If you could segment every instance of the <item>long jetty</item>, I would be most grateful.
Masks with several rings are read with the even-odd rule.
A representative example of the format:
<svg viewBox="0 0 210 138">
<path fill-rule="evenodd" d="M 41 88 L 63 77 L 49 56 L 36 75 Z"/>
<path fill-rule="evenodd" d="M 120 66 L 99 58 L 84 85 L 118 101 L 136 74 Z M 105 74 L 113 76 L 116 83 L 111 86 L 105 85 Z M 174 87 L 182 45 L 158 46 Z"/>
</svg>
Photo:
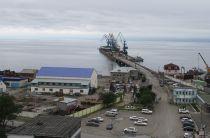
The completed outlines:
<svg viewBox="0 0 210 138">
<path fill-rule="evenodd" d="M 127 66 L 132 67 L 141 71 L 144 73 L 147 72 L 147 73 L 149 72 L 154 75 L 157 75 L 157 72 L 154 71 L 142 65 L 141 65 L 137 62 L 136 62 L 134 57 L 127 55 L 126 55 L 122 53 L 117 52 L 113 52 L 110 50 L 108 50 L 101 48 L 100 47 L 99 51 L 108 58 L 114 62 L 115 62 L 121 66 Z"/>
</svg>

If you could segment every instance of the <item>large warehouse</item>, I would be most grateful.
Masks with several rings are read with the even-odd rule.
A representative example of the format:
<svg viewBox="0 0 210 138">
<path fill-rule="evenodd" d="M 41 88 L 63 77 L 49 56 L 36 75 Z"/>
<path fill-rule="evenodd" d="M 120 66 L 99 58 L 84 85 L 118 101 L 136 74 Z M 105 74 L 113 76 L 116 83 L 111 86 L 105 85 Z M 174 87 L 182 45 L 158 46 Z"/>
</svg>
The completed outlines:
<svg viewBox="0 0 210 138">
<path fill-rule="evenodd" d="M 96 71 L 92 68 L 78 68 L 58 67 L 42 67 L 38 72 L 35 79 L 32 82 L 31 88 L 31 92 L 44 93 L 49 93 L 62 92 L 65 94 L 72 94 L 79 93 L 83 95 L 87 95 L 89 91 L 90 88 L 97 88 L 97 75 Z"/>
</svg>

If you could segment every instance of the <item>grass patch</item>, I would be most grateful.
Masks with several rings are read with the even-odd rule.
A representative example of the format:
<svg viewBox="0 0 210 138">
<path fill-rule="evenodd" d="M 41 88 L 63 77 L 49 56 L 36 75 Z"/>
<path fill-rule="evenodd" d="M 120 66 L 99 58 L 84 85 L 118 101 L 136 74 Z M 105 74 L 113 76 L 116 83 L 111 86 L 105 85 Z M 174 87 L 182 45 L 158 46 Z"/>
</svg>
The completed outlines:
<svg viewBox="0 0 210 138">
<path fill-rule="evenodd" d="M 200 112 L 200 111 L 196 104 L 194 103 L 191 104 L 194 109 L 198 112 Z"/>
</svg>

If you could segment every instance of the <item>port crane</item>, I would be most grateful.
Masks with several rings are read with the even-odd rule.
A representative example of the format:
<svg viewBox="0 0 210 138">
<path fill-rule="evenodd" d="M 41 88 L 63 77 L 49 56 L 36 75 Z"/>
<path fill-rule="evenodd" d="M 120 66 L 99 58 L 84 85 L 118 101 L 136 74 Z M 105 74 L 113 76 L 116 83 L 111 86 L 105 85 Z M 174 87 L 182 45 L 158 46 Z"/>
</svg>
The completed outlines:
<svg viewBox="0 0 210 138">
<path fill-rule="evenodd" d="M 114 33 L 109 33 L 104 35 L 102 38 L 102 40 L 105 40 L 106 42 L 106 47 L 110 48 L 111 51 L 121 52 L 123 53 L 126 55 L 128 54 L 127 50 L 128 48 L 127 43 L 124 37 L 120 31 L 117 36 L 116 38 L 113 34 Z M 121 51 L 120 47 L 119 42 L 122 43 L 123 46 L 122 51 Z"/>
<path fill-rule="evenodd" d="M 198 53 L 201 58 L 203 61 L 206 67 L 207 73 L 205 79 L 206 83 L 207 81 L 207 86 L 210 87 L 210 68 L 205 60 L 201 54 L 202 53 Z"/>
<path fill-rule="evenodd" d="M 123 45 L 123 49 L 122 51 L 126 56 L 128 54 L 127 50 L 128 48 L 127 43 L 124 37 L 120 31 L 117 36 L 117 40 L 120 39 L 120 41 Z"/>
<path fill-rule="evenodd" d="M 102 38 L 102 40 L 105 40 L 107 45 L 106 46 L 110 48 L 112 52 L 113 51 L 119 51 L 120 49 L 117 43 L 117 39 L 114 37 L 113 33 L 107 33 L 109 34 L 105 34 Z"/>
</svg>

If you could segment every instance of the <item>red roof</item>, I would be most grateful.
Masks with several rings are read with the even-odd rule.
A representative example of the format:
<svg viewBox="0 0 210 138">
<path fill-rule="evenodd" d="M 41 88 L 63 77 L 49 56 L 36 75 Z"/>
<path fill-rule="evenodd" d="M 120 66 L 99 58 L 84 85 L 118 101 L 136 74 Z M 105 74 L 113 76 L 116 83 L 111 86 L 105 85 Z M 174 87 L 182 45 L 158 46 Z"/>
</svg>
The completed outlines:
<svg viewBox="0 0 210 138">
<path fill-rule="evenodd" d="M 164 65 L 164 70 L 180 70 L 179 66 L 172 63 L 171 63 Z"/>
</svg>

